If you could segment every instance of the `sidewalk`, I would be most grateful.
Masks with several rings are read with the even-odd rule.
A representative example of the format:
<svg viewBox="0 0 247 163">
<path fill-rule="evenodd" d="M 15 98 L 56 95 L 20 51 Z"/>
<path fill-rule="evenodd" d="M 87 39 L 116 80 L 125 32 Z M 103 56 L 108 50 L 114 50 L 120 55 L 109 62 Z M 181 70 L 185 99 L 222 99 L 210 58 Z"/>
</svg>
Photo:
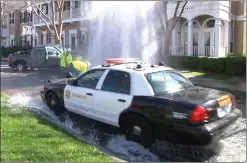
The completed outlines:
<svg viewBox="0 0 247 163">
<path fill-rule="evenodd" d="M 228 89 L 228 90 L 241 91 L 246 92 L 246 80 L 242 79 L 243 80 L 237 79 L 232 78 L 228 80 L 218 80 L 209 78 L 199 77 L 199 76 L 197 77 L 185 75 L 185 76 L 191 80 L 194 84 L 207 87 L 212 87 Z"/>
</svg>

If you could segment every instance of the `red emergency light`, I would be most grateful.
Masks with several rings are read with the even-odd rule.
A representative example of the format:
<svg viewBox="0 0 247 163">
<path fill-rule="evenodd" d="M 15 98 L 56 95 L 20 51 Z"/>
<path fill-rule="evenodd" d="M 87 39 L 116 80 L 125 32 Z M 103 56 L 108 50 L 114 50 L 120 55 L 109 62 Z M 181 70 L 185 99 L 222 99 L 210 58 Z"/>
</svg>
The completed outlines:
<svg viewBox="0 0 247 163">
<path fill-rule="evenodd" d="M 141 61 L 137 58 L 108 58 L 110 59 L 105 59 L 105 63 L 110 64 L 119 64 L 132 63 L 136 63 Z"/>
</svg>

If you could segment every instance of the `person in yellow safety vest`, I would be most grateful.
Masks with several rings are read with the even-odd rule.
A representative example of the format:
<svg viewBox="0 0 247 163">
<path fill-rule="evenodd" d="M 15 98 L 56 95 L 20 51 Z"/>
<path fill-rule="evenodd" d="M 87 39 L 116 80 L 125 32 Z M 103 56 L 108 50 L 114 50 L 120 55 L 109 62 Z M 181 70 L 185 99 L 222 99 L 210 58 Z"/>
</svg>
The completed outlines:
<svg viewBox="0 0 247 163">
<path fill-rule="evenodd" d="M 77 60 L 72 61 L 72 64 L 70 65 L 70 69 L 74 75 L 76 77 L 80 75 L 80 74 L 85 72 L 86 71 L 87 71 L 90 66 L 90 63 L 87 61 L 82 61 L 77 59 Z"/>
<path fill-rule="evenodd" d="M 65 52 L 61 53 L 59 57 L 60 59 L 61 75 L 63 78 L 66 77 L 66 73 L 67 73 L 71 63 L 72 63 L 73 57 L 72 59 L 71 50 L 69 47 Z"/>
</svg>

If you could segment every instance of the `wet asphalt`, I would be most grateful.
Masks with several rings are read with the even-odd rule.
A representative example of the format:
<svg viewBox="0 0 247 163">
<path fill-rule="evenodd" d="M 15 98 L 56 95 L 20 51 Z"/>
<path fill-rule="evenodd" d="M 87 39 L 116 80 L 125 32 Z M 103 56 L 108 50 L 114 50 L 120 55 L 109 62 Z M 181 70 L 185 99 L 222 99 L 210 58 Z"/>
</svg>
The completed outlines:
<svg viewBox="0 0 247 163">
<path fill-rule="evenodd" d="M 83 137 L 87 139 L 86 142 L 98 142 L 92 144 L 99 146 L 104 151 L 127 161 L 204 161 L 222 162 L 227 161 L 242 161 L 246 162 L 246 123 L 245 118 L 239 121 L 239 129 L 235 131 L 219 143 L 214 144 L 204 148 L 172 144 L 168 142 L 158 141 L 149 149 L 145 149 L 137 144 L 135 143 L 126 141 L 124 137 L 119 130 L 113 127 L 96 122 L 81 116 L 75 115 L 70 113 L 69 116 L 73 123 L 72 127 L 83 131 Z M 21 93 L 25 93 L 30 95 L 34 101 L 38 101 L 39 105 L 42 103 L 39 96 L 39 90 L 43 83 L 49 79 L 53 79 L 60 78 L 60 74 L 59 70 L 52 70 L 48 69 L 44 70 L 28 70 L 24 73 L 19 73 L 8 67 L 6 63 L 1 63 L 1 91 L 11 95 Z M 246 111 L 246 106 L 241 103 L 239 108 Z M 64 120 L 61 116 L 59 121 L 63 122 Z"/>
</svg>

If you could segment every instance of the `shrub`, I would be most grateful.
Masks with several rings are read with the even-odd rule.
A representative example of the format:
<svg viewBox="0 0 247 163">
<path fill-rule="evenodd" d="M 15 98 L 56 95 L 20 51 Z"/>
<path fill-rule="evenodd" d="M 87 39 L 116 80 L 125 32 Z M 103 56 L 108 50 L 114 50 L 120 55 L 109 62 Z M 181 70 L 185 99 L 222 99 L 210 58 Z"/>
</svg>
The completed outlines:
<svg viewBox="0 0 247 163">
<path fill-rule="evenodd" d="M 175 68 L 191 69 L 200 70 L 217 73 L 225 73 L 231 75 L 240 76 L 244 76 L 246 73 L 246 57 L 236 57 L 216 58 L 204 57 L 184 56 L 170 56 L 168 66 Z"/>
<path fill-rule="evenodd" d="M 231 75 L 242 76 L 246 75 L 246 57 L 227 57 L 229 58 L 225 58 L 225 73 Z"/>
</svg>

